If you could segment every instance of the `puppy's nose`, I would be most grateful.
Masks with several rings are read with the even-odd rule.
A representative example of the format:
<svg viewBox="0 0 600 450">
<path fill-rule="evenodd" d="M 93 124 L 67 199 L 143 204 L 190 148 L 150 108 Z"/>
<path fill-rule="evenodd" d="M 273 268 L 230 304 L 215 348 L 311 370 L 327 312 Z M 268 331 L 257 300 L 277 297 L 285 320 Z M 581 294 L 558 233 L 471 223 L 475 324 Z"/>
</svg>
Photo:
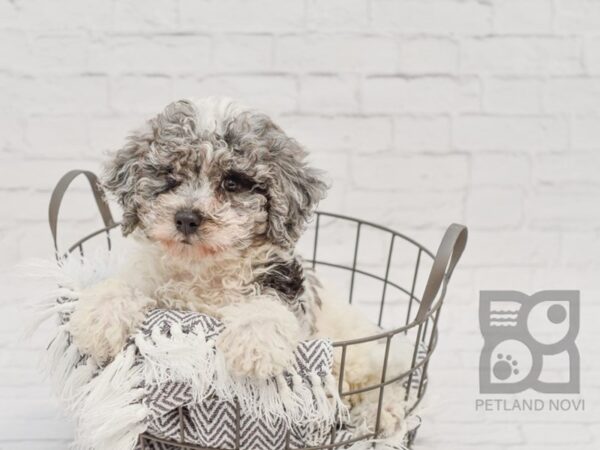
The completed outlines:
<svg viewBox="0 0 600 450">
<path fill-rule="evenodd" d="M 201 221 L 201 216 L 197 213 L 191 210 L 180 210 L 175 215 L 175 222 L 177 230 L 187 236 L 195 233 L 200 225 Z"/>
</svg>

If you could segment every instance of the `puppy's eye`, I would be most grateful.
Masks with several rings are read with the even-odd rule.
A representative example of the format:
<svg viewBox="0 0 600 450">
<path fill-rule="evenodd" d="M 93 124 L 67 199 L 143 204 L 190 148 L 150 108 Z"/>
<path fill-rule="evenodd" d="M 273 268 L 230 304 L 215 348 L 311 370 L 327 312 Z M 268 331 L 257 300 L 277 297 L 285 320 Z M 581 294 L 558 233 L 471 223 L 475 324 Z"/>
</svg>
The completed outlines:
<svg viewBox="0 0 600 450">
<path fill-rule="evenodd" d="M 222 187 L 225 191 L 230 192 L 239 192 L 246 191 L 251 189 L 254 183 L 249 179 L 239 174 L 229 174 L 223 179 L 222 183 Z"/>
<path fill-rule="evenodd" d="M 170 176 L 166 178 L 166 181 L 163 187 L 158 193 L 158 194 L 162 194 L 172 190 L 179 186 L 180 182 L 174 178 Z"/>
<path fill-rule="evenodd" d="M 232 178 L 226 178 L 223 182 L 223 187 L 226 191 L 233 192 L 237 191 L 238 190 L 240 186 L 236 180 Z"/>
</svg>

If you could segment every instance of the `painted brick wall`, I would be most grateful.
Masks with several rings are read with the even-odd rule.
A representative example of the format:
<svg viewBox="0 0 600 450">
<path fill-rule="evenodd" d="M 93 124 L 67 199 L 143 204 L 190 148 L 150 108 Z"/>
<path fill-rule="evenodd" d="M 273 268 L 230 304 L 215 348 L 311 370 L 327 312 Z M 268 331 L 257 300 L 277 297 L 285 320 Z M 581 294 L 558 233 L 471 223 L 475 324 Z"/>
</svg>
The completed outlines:
<svg viewBox="0 0 600 450">
<path fill-rule="evenodd" d="M 92 1 L 88 0 L 0 0 L 0 266 L 4 269 L 33 256 L 52 257 L 45 212 L 51 188 L 62 172 L 74 167 L 98 169 L 104 151 L 118 148 L 127 132 L 174 98 L 227 94 L 267 111 L 311 150 L 314 163 L 329 171 L 333 187 L 322 209 L 351 214 L 392 226 L 435 248 L 446 225 L 453 221 L 469 224 L 471 235 L 469 248 L 451 286 L 438 352 L 432 366 L 431 404 L 417 449 L 488 450 L 597 449 L 600 442 L 599 272 L 600 257 L 600 2 L 591 0 L 151 0 Z M 586 401 L 585 413 L 476 413 L 478 354 L 482 343 L 476 316 L 479 289 L 515 289 L 527 292 L 554 288 L 582 289 L 582 324 L 578 342 L 582 357 L 582 396 Z M 22 293 L 5 272 L 0 309 L 0 450 L 64 450 L 72 432 L 36 369 L 35 360 L 45 336 L 23 341 Z M 79 183 L 70 195 L 62 217 L 64 243 L 98 224 L 85 188 Z"/>
</svg>

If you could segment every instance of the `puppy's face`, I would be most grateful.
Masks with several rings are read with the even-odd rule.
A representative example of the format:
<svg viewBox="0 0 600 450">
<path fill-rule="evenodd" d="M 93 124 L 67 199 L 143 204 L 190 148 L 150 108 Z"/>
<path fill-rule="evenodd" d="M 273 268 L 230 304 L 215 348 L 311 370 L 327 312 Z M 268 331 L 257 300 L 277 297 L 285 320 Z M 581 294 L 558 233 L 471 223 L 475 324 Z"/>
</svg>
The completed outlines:
<svg viewBox="0 0 600 450">
<path fill-rule="evenodd" d="M 142 130 L 130 138 L 127 146 L 117 152 L 107 168 L 104 179 L 105 188 L 114 193 L 124 209 L 123 229 L 126 234 L 138 228 L 151 240 L 157 242 L 170 254 L 186 258 L 197 259 L 233 251 L 242 251 L 250 246 L 268 243 L 285 248 L 293 247 L 319 200 L 324 196 L 325 186 L 316 172 L 304 165 L 305 152 L 266 116 L 243 108 L 227 100 L 209 99 L 196 103 L 181 101 L 171 104 Z"/>
</svg>

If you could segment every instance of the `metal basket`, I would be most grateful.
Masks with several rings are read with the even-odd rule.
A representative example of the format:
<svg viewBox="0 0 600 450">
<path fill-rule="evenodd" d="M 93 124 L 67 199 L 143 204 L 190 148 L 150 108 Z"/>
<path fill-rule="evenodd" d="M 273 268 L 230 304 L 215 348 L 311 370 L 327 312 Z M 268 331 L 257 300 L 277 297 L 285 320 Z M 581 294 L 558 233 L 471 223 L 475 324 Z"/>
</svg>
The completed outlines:
<svg viewBox="0 0 600 450">
<path fill-rule="evenodd" d="M 339 395 L 345 397 L 378 389 L 378 406 L 371 432 L 343 440 L 336 439 L 337 427 L 332 427 L 329 437 L 319 446 L 305 447 L 301 450 L 315 450 L 343 448 L 357 441 L 372 439 L 379 437 L 381 412 L 387 386 L 398 382 L 404 390 L 409 414 L 419 405 L 426 391 L 430 358 L 438 342 L 438 320 L 450 277 L 465 248 L 467 237 L 467 227 L 455 223 L 448 227 L 435 254 L 414 240 L 398 232 L 377 224 L 337 214 L 317 212 L 316 217 L 305 234 L 303 243 L 310 255 L 305 264 L 319 272 L 325 269 L 348 275 L 348 303 L 357 303 L 361 299 L 370 297 L 374 318 L 380 327 L 386 317 L 393 317 L 394 321 L 388 328 L 375 335 L 332 343 L 334 347 L 342 355 L 338 379 Z M 64 175 L 53 191 L 49 207 L 49 221 L 57 258 L 78 251 L 82 256 L 88 244 L 103 236 L 110 251 L 112 244 L 111 231 L 120 224 L 115 222 L 99 187 L 97 177 L 90 171 L 73 170 Z M 57 242 L 58 215 L 63 196 L 71 182 L 79 175 L 84 175 L 89 182 L 104 226 L 74 243 L 64 254 L 59 252 Z M 373 341 L 385 344 L 380 381 L 376 384 L 349 391 L 343 389 L 346 355 L 350 347 Z M 410 369 L 404 373 L 388 375 L 387 370 L 392 340 L 399 335 L 409 336 L 414 347 Z M 216 450 L 239 450 L 240 420 L 236 424 L 237 445 L 232 449 L 210 449 L 181 441 L 172 441 L 145 434 L 139 437 L 140 448 L 148 448 L 149 444 L 164 445 L 175 449 Z M 350 232 L 349 242 L 341 242 L 352 250 L 347 262 L 338 261 L 325 251 L 329 242 L 339 234 L 341 227 Z M 379 266 L 374 260 L 363 264 L 359 250 L 366 234 L 375 235 L 384 250 Z M 392 297 L 401 304 L 402 313 L 388 314 Z M 357 292 L 360 280 L 367 280 L 371 283 L 366 296 Z M 418 426 L 408 433 L 405 445 L 412 446 Z M 291 449 L 289 436 L 288 432 L 286 449 Z M 179 407 L 179 418 L 183 420 L 183 409 Z M 424 285 L 421 297 L 419 281 Z M 398 276 L 398 271 L 405 273 L 406 277 Z M 373 283 L 379 284 L 379 289 L 374 289 Z M 400 260 L 396 261 L 397 254 L 401 254 Z"/>
</svg>

